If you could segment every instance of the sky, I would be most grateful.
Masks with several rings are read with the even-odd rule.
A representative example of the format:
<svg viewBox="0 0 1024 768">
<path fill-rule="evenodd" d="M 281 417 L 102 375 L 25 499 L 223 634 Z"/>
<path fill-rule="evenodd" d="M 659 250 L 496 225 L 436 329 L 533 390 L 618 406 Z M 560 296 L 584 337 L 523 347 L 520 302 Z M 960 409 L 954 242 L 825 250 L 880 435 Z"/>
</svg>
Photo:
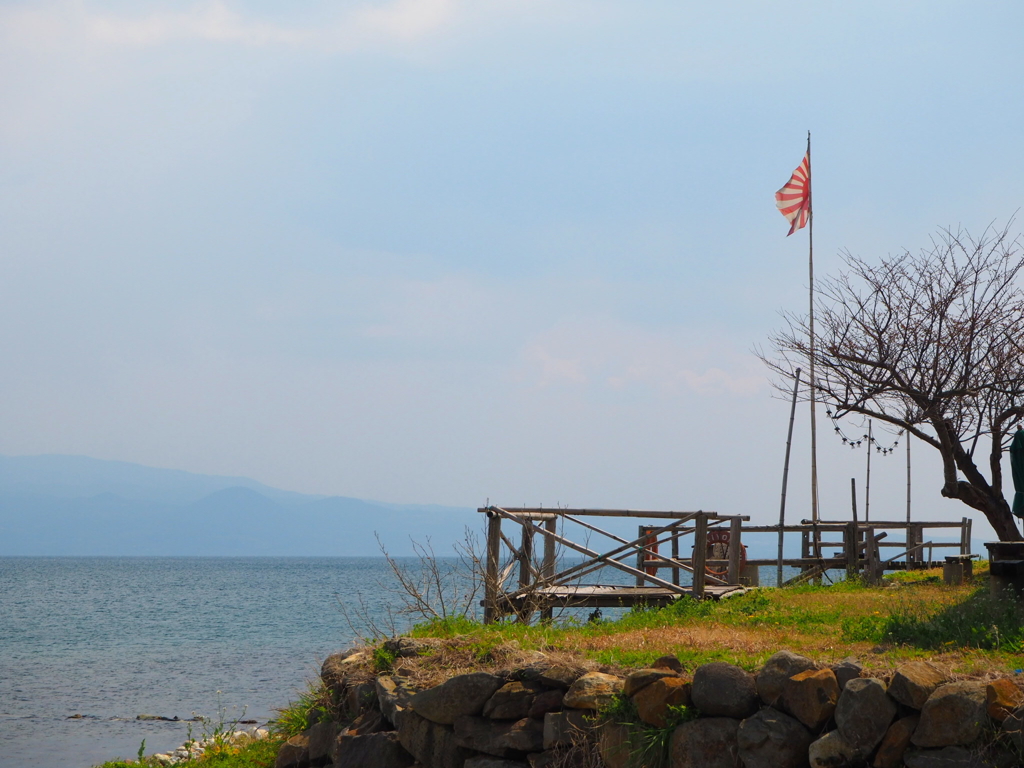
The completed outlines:
<svg viewBox="0 0 1024 768">
<path fill-rule="evenodd" d="M 754 353 L 782 323 L 778 312 L 807 306 L 807 231 L 790 236 L 772 198 L 799 162 L 812 131 L 816 274 L 835 274 L 842 250 L 870 259 L 925 246 L 938 228 L 1006 223 L 1024 203 L 1023 4 L 1012 2 L 770 2 L 423 0 L 279 3 L 34 1 L 0 5 L 0 454 L 78 454 L 206 473 L 242 475 L 285 489 L 407 503 L 542 505 L 712 510 L 777 520 L 788 411 Z M 842 446 L 822 416 L 819 456 L 823 518 L 848 518 L 850 477 L 864 481 L 865 455 Z M 914 515 L 957 520 L 970 510 L 940 497 L 941 474 L 932 448 L 912 447 Z M 872 515 L 899 518 L 905 513 L 906 469 L 902 446 L 872 465 Z M 797 417 L 788 515 L 809 517 L 808 418 L 804 407 Z"/>
</svg>

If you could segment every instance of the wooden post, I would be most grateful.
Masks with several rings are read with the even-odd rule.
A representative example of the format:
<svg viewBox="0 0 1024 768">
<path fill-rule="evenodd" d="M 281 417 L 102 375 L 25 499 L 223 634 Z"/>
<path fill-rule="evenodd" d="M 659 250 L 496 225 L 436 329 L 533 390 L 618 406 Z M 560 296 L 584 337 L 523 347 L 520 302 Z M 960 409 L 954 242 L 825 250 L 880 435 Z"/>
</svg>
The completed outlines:
<svg viewBox="0 0 1024 768">
<path fill-rule="evenodd" d="M 552 535 L 557 532 L 557 520 L 553 518 L 545 521 L 545 529 L 547 533 L 544 537 L 544 556 L 541 574 L 544 579 L 552 578 L 556 572 L 556 543 Z M 553 610 L 549 604 L 542 608 L 541 615 L 542 621 L 551 621 L 553 618 Z"/>
<path fill-rule="evenodd" d="M 703 513 L 697 516 L 695 524 L 695 531 L 694 548 L 692 561 L 693 567 L 693 596 L 697 599 L 702 599 L 704 595 L 706 554 L 707 548 L 707 518 Z"/>
<path fill-rule="evenodd" d="M 787 438 L 782 485 L 778 538 L 777 567 L 777 587 L 781 587 L 783 583 L 784 535 L 786 499 L 792 439 L 798 390 L 800 381 L 801 370 L 798 366 L 795 372 L 794 381 L 794 387 L 791 406 L 791 410 Z"/>
<path fill-rule="evenodd" d="M 672 538 L 671 543 L 671 556 L 674 561 L 678 562 L 680 553 L 679 546 L 679 535 L 675 534 Z M 680 572 L 681 570 L 677 564 L 672 570 L 672 580 L 673 584 L 678 585 L 680 584 Z"/>
<path fill-rule="evenodd" d="M 644 571 L 644 562 L 646 558 L 646 554 L 641 548 L 637 553 L 636 569 L 639 571 Z M 638 528 L 638 538 L 646 538 L 648 531 L 648 527 L 641 524 Z M 641 587 L 645 584 L 643 577 L 640 575 L 636 575 L 636 586 Z"/>
<path fill-rule="evenodd" d="M 742 521 L 738 518 L 734 518 L 730 523 L 730 537 L 728 553 L 728 565 L 727 580 L 730 585 L 738 585 L 740 573 L 740 557 L 742 549 L 741 533 L 742 531 Z"/>
<path fill-rule="evenodd" d="M 875 540 L 875 532 L 874 528 L 866 528 L 865 553 L 865 581 L 869 584 L 873 584 L 877 583 L 878 551 L 877 544 Z"/>
<path fill-rule="evenodd" d="M 492 511 L 488 513 L 487 543 L 486 560 L 484 610 L 484 624 L 491 624 L 498 618 L 497 609 L 497 602 L 499 591 L 498 577 L 501 541 L 501 517 Z"/>
<path fill-rule="evenodd" d="M 961 540 L 960 555 L 966 555 L 970 554 L 970 545 L 968 531 L 969 519 L 966 517 L 962 518 L 961 531 Z"/>
<path fill-rule="evenodd" d="M 844 544 L 845 554 L 847 561 L 847 577 L 855 576 L 858 571 L 858 562 L 859 558 L 858 547 L 858 525 L 855 519 L 847 524 L 844 534 Z"/>
<path fill-rule="evenodd" d="M 519 560 L 519 574 L 518 585 L 520 590 L 529 587 L 532 581 L 531 567 L 533 560 L 533 529 L 526 526 L 522 526 Z M 525 610 L 519 612 L 517 621 L 528 624 L 533 611 L 527 606 Z M 533 600 L 529 596 L 526 600 Z"/>
</svg>

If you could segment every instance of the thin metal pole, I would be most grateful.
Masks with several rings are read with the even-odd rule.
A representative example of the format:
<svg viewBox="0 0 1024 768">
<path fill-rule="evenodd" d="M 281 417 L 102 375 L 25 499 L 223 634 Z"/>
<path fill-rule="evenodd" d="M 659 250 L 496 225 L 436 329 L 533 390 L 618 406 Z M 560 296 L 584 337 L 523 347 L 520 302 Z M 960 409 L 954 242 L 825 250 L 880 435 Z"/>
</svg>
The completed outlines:
<svg viewBox="0 0 1024 768">
<path fill-rule="evenodd" d="M 865 496 L 865 522 L 870 521 L 870 485 L 871 463 L 872 435 L 872 421 L 869 419 L 868 433 L 867 438 L 867 460 L 866 473 Z"/>
<path fill-rule="evenodd" d="M 801 373 L 799 366 L 795 371 L 794 385 L 786 446 L 780 508 L 778 548 L 777 585 L 781 587 L 783 581 L 783 552 L 786 498 L 792 439 L 796 408 L 797 396 Z"/>
<path fill-rule="evenodd" d="M 814 302 L 813 239 L 813 210 L 811 156 L 811 134 L 808 130 L 807 149 L 808 171 L 809 254 L 809 372 L 811 439 L 811 488 L 812 520 L 816 522 L 819 518 L 818 487 L 816 453 L 816 412 L 815 367 Z M 815 529 L 813 547 L 815 556 L 820 558 L 820 540 L 817 529 Z"/>
</svg>

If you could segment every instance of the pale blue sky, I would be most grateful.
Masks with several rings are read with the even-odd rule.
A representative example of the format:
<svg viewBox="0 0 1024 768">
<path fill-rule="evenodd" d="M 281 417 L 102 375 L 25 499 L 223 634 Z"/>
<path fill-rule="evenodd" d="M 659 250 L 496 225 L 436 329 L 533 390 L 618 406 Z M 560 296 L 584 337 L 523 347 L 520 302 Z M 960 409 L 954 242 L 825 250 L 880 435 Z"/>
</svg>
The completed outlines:
<svg viewBox="0 0 1024 768">
<path fill-rule="evenodd" d="M 0 3 L 0 403 L 0 453 L 75 453 L 203 472 L 246 475 L 282 488 L 396 501 L 475 505 L 484 502 L 716 509 L 771 520 L 776 514 L 787 406 L 771 398 L 764 369 L 750 353 L 778 323 L 778 310 L 806 305 L 806 235 L 791 236 L 771 197 L 802 157 L 807 129 L 813 130 L 817 270 L 833 271 L 841 248 L 869 257 L 923 245 L 940 226 L 1006 221 L 1024 202 L 1023 4 L 1008 2 L 713 3 L 408 0 L 288 4 L 225 2 L 139 3 L 78 1 Z M 834 442 L 825 423 L 821 439 L 824 514 L 847 516 L 850 475 L 863 476 L 863 461 Z M 922 446 L 915 457 L 916 498 L 921 515 L 959 517 L 967 508 L 938 498 L 938 467 Z M 903 511 L 903 457 L 875 463 L 875 509 Z M 806 417 L 803 413 L 792 490 L 794 517 L 806 513 Z"/>
</svg>

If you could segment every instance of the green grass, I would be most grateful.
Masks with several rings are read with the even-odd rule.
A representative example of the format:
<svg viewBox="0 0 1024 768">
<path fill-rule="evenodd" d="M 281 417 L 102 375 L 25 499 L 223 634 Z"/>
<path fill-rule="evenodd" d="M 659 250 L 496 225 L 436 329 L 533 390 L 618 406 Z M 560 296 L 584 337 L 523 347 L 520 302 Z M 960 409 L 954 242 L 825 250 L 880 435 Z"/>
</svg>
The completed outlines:
<svg viewBox="0 0 1024 768">
<path fill-rule="evenodd" d="M 848 655 L 864 657 L 868 665 L 924 656 L 947 655 L 953 668 L 969 667 L 985 660 L 992 669 L 1020 667 L 1016 654 L 1024 652 L 1024 606 L 1012 598 L 992 598 L 988 593 L 987 564 L 980 563 L 973 584 L 954 587 L 945 586 L 938 571 L 903 572 L 887 578 L 883 585 L 868 586 L 856 579 L 823 585 L 807 585 L 785 589 L 760 589 L 720 602 L 683 598 L 664 608 L 634 608 L 615 621 L 566 621 L 526 626 L 510 619 L 487 627 L 466 619 L 419 624 L 410 634 L 421 637 L 460 638 L 479 659 L 485 660 L 490 650 L 512 642 L 525 650 L 560 650 L 584 655 L 604 664 L 625 667 L 645 666 L 664 653 L 674 653 L 688 669 L 716 659 L 755 669 L 774 651 L 784 647 L 822 659 L 838 659 Z"/>
</svg>

